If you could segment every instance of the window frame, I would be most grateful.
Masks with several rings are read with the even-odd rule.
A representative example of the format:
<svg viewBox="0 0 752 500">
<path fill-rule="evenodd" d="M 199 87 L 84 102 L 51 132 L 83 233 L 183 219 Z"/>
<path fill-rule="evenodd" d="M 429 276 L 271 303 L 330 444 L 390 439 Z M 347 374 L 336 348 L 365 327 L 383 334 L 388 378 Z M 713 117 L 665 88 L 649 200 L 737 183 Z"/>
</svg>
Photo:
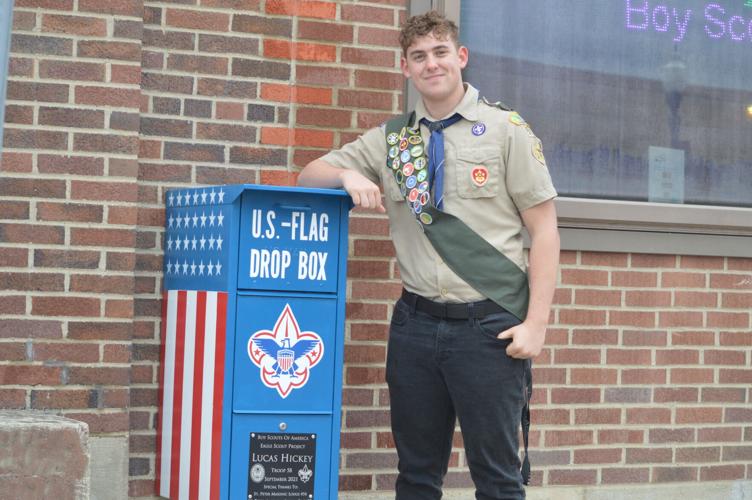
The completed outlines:
<svg viewBox="0 0 752 500">
<path fill-rule="evenodd" d="M 13 0 L 0 0 L 0 67 L 3 71 L 0 71 L 0 151 L 2 150 L 4 117 L 7 87 L 7 81 L 9 66 L 9 57 L 12 27 Z"/>
<path fill-rule="evenodd" d="M 702 205 L 690 205 L 587 198 L 560 197 L 555 200 L 563 250 L 572 250 L 720 256 L 737 257 L 752 257 L 752 208 Z M 408 15 L 418 14 L 434 9 L 442 13 L 459 25 L 461 0 L 409 0 Z M 406 82 L 405 110 L 412 109 L 419 97 L 413 86 Z"/>
</svg>

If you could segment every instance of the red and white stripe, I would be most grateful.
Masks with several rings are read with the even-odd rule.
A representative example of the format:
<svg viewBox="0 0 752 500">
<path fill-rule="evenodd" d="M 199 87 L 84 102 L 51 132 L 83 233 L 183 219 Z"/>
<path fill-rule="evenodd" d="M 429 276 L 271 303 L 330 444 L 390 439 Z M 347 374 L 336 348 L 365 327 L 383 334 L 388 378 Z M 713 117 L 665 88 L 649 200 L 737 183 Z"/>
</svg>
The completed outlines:
<svg viewBox="0 0 752 500">
<path fill-rule="evenodd" d="M 226 327 L 227 292 L 169 290 L 163 293 L 162 340 L 160 375 L 160 415 L 157 440 L 157 490 L 159 495 L 174 500 L 219 500 L 219 490 Z"/>
</svg>

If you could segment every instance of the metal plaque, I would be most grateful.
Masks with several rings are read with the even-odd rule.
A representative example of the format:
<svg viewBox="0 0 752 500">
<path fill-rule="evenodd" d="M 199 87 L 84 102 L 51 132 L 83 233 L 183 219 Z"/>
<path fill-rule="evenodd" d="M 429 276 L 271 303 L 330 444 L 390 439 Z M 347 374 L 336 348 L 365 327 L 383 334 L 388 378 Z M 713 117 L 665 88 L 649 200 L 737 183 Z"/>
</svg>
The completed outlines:
<svg viewBox="0 0 752 500">
<path fill-rule="evenodd" d="M 316 434 L 270 433 L 250 433 L 250 449 L 248 478 L 248 500 L 265 499 L 313 499 L 315 471 Z"/>
</svg>

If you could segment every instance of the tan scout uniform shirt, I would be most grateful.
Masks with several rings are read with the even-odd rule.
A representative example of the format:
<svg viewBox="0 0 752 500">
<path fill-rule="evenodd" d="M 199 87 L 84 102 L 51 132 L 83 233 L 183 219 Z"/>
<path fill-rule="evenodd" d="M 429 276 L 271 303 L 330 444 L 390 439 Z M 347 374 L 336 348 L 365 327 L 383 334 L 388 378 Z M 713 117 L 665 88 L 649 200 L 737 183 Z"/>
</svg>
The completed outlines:
<svg viewBox="0 0 752 500">
<path fill-rule="evenodd" d="M 445 151 L 444 198 L 444 211 L 456 216 L 525 271 L 521 232 L 523 225 L 519 213 L 556 196 L 540 147 L 540 142 L 517 113 L 504 111 L 480 101 L 478 91 L 467 84 L 465 96 L 456 108 L 443 119 L 459 112 L 464 118 L 444 130 Z M 466 302 L 480 300 L 484 298 L 445 265 L 421 230 L 397 185 L 391 169 L 387 167 L 387 148 L 383 126 L 371 129 L 354 141 L 321 158 L 333 166 L 355 170 L 383 186 L 393 240 L 404 286 L 407 290 L 433 300 L 445 302 Z M 489 175 L 485 183 L 474 182 L 472 173 L 478 166 L 486 167 Z M 415 127 L 423 117 L 433 121 L 420 100 L 416 108 Z M 485 124 L 485 133 L 473 135 L 472 128 L 475 123 Z M 426 126 L 419 126 L 425 144 L 431 135 Z"/>
</svg>

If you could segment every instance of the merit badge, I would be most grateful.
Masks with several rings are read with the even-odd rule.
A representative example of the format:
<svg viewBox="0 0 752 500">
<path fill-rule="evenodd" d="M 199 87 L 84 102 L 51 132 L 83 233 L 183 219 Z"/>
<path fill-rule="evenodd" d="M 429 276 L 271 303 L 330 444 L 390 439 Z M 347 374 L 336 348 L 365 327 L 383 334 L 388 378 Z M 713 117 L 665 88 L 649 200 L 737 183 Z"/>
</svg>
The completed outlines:
<svg viewBox="0 0 752 500">
<path fill-rule="evenodd" d="M 473 125 L 471 130 L 473 135 L 478 136 L 480 136 L 484 134 L 486 130 L 486 126 L 481 122 L 478 122 Z"/>
<path fill-rule="evenodd" d="M 414 202 L 418 199 L 419 193 L 417 189 L 412 189 L 409 194 L 408 198 L 410 202 Z"/>
<path fill-rule="evenodd" d="M 516 112 L 512 112 L 509 116 L 509 121 L 513 124 L 519 126 L 527 125 L 526 124 L 525 120 Z"/>
<path fill-rule="evenodd" d="M 427 205 L 430 199 L 430 197 L 429 193 L 425 192 L 423 192 L 420 197 L 420 204 L 423 206 Z"/>
<path fill-rule="evenodd" d="M 407 195 L 407 191 L 404 185 L 405 184 L 400 184 L 400 192 L 402 197 L 404 197 Z"/>
<path fill-rule="evenodd" d="M 416 177 L 414 176 L 410 176 L 406 178 L 405 182 L 406 188 L 411 189 L 415 187 L 417 183 Z"/>
<path fill-rule="evenodd" d="M 286 398 L 292 390 L 303 387 L 309 379 L 310 371 L 321 359 L 324 353 L 324 344 L 320 336 L 314 332 L 301 330 L 289 304 L 287 304 L 275 323 L 273 330 L 259 330 L 252 334 L 248 341 L 247 348 L 248 355 L 254 364 L 259 367 L 261 380 L 266 387 L 277 390 L 280 397 Z"/>
<path fill-rule="evenodd" d="M 410 148 L 410 154 L 414 157 L 420 157 L 423 153 L 423 147 L 420 145 L 416 145 Z"/>
<path fill-rule="evenodd" d="M 423 192 L 427 192 L 429 187 L 427 181 L 421 181 L 418 187 L 419 191 Z"/>
<path fill-rule="evenodd" d="M 543 154 L 541 141 L 538 139 L 536 139 L 532 147 L 532 153 L 535 159 L 543 165 L 545 165 L 545 158 Z"/>
<path fill-rule="evenodd" d="M 419 157 L 414 160 L 414 165 L 416 170 L 421 170 L 425 168 L 426 164 L 426 159 L 423 157 Z"/>
<path fill-rule="evenodd" d="M 403 150 L 407 149 L 408 144 L 408 140 L 403 138 L 400 142 L 399 145 L 400 152 L 401 151 L 405 151 Z"/>
<path fill-rule="evenodd" d="M 414 169 L 414 165 L 411 163 L 407 163 L 403 166 L 403 170 L 404 175 L 409 176 L 413 173 Z"/>
<path fill-rule="evenodd" d="M 392 146 L 397 144 L 397 143 L 399 139 L 397 134 L 395 133 L 390 133 L 387 137 L 387 143 Z"/>
<path fill-rule="evenodd" d="M 421 182 L 425 181 L 427 177 L 427 171 L 425 170 L 420 170 L 416 175 L 418 181 Z"/>
<path fill-rule="evenodd" d="M 484 166 L 478 166 L 473 168 L 471 174 L 472 181 L 477 187 L 481 187 L 486 184 L 488 179 L 489 175 L 488 169 Z"/>
<path fill-rule="evenodd" d="M 399 133 L 399 137 L 404 137 L 406 135 L 407 129 L 406 127 L 403 127 Z"/>
<path fill-rule="evenodd" d="M 407 149 L 400 154 L 400 160 L 404 163 L 406 163 L 410 161 L 411 155 L 410 157 L 410 153 Z"/>
<path fill-rule="evenodd" d="M 398 150 L 397 146 L 394 146 L 390 147 L 388 154 L 390 158 L 396 158 L 398 154 Z"/>
<path fill-rule="evenodd" d="M 413 145 L 421 144 L 422 142 L 422 137 L 419 135 L 413 135 L 408 138 L 409 143 Z"/>
<path fill-rule="evenodd" d="M 424 212 L 420 214 L 420 220 L 423 224 L 428 225 L 430 225 L 433 221 L 432 216 L 428 213 Z"/>
<path fill-rule="evenodd" d="M 404 179 L 404 176 L 400 170 L 397 170 L 394 175 L 395 175 L 395 180 L 396 180 L 398 184 L 402 184 Z"/>
<path fill-rule="evenodd" d="M 391 167 L 393 170 L 397 170 L 399 169 L 401 164 L 400 163 L 399 159 L 397 159 L 396 158 L 392 161 L 391 165 Z"/>
<path fill-rule="evenodd" d="M 416 214 L 420 214 L 422 212 L 422 208 L 423 208 L 419 201 L 415 201 L 413 204 L 412 208 L 414 213 Z"/>
</svg>

